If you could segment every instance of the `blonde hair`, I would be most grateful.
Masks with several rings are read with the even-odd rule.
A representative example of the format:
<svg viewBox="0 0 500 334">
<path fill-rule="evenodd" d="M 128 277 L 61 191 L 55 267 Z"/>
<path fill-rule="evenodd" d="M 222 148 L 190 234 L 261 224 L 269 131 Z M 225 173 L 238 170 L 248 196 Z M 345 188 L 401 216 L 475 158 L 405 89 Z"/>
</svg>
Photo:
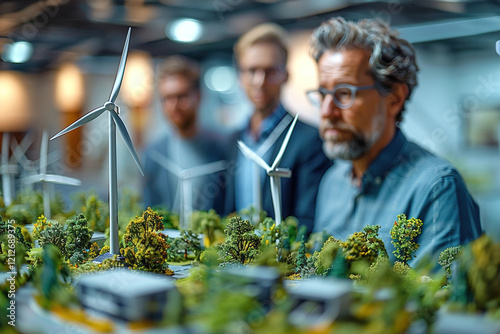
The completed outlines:
<svg viewBox="0 0 500 334">
<path fill-rule="evenodd" d="M 270 43 L 278 46 L 283 55 L 283 63 L 286 64 L 288 55 L 288 34 L 286 30 L 280 26 L 273 23 L 265 23 L 257 26 L 247 32 L 238 39 L 234 46 L 235 59 L 238 60 L 244 50 L 258 43 Z"/>
<path fill-rule="evenodd" d="M 161 80 L 167 77 L 175 75 L 180 75 L 188 79 L 191 83 L 194 89 L 199 89 L 200 83 L 200 68 L 198 63 L 186 57 L 178 55 L 174 55 L 166 58 L 159 68 L 159 79 Z"/>
</svg>

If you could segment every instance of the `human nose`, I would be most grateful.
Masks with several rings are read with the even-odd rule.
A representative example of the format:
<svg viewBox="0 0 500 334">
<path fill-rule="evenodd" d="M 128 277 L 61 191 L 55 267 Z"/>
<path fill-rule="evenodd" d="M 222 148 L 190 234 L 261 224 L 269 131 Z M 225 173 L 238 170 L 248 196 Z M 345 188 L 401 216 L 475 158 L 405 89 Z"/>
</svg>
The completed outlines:
<svg viewBox="0 0 500 334">
<path fill-rule="evenodd" d="M 334 101 L 333 96 L 332 94 L 326 94 L 321 104 L 320 109 L 321 117 L 324 118 L 340 118 L 341 116 L 341 110 L 336 104 Z"/>
<path fill-rule="evenodd" d="M 252 78 L 252 84 L 256 85 L 257 86 L 261 86 L 264 82 L 266 78 L 266 73 L 264 70 L 260 69 L 254 71 Z"/>
</svg>

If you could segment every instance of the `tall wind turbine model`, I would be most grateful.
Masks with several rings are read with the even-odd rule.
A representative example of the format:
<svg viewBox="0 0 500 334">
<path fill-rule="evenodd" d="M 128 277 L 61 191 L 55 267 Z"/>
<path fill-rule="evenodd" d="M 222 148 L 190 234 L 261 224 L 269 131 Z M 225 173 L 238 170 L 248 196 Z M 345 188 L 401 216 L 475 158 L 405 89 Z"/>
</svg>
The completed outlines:
<svg viewBox="0 0 500 334">
<path fill-rule="evenodd" d="M 287 168 L 277 168 L 282 159 L 284 153 L 289 141 L 294 128 L 298 119 L 298 114 L 296 114 L 277 155 L 271 167 L 258 155 L 244 144 L 242 141 L 238 141 L 239 148 L 245 156 L 253 161 L 258 165 L 265 169 L 267 174 L 270 178 L 271 192 L 274 210 L 275 212 L 275 219 L 276 225 L 280 225 L 282 220 L 281 211 L 281 177 L 291 177 L 291 170 Z"/>
<path fill-rule="evenodd" d="M 116 127 L 117 127 L 127 147 L 142 175 L 144 175 L 143 169 L 133 145 L 132 141 L 124 124 L 119 115 L 119 108 L 115 103 L 123 78 L 128 51 L 131 29 L 129 28 L 117 73 L 115 80 L 109 99 L 104 105 L 93 110 L 51 138 L 52 140 L 93 120 L 102 114 L 106 111 L 109 115 L 109 199 L 110 221 L 110 254 L 119 255 L 118 218 L 117 180 L 116 136 Z"/>
<path fill-rule="evenodd" d="M 162 154 L 157 151 L 152 151 L 150 154 L 152 159 L 165 169 L 179 178 L 180 184 L 178 188 L 178 195 L 180 199 L 180 208 L 179 217 L 180 227 L 183 229 L 187 229 L 189 220 L 193 211 L 192 204 L 193 193 L 192 184 L 192 180 L 197 177 L 207 175 L 227 169 L 227 162 L 223 160 L 205 164 L 186 169 L 182 169 L 175 163 Z"/>
<path fill-rule="evenodd" d="M 60 175 L 51 174 L 47 174 L 47 170 L 48 144 L 48 133 L 44 130 L 42 137 L 40 153 L 40 170 L 39 174 L 35 175 L 28 176 L 23 179 L 23 183 L 28 184 L 42 183 L 42 188 L 44 208 L 44 216 L 51 219 L 50 202 L 50 190 L 49 188 L 50 184 L 60 184 L 77 186 L 81 185 L 81 181 L 77 179 Z"/>
<path fill-rule="evenodd" d="M 9 206 L 12 202 L 14 195 L 14 176 L 18 174 L 19 169 L 17 164 L 10 163 L 9 158 L 9 149 L 10 135 L 8 132 L 4 132 L 2 138 L 2 144 L 0 166 L 0 173 L 2 176 L 2 193 L 5 206 Z"/>
</svg>

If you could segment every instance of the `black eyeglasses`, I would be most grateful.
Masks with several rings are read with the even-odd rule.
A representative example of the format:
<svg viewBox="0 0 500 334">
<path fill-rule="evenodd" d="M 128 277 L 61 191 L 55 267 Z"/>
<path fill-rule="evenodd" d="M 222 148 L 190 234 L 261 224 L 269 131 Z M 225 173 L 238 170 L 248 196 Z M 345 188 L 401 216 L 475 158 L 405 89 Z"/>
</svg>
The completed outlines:
<svg viewBox="0 0 500 334">
<path fill-rule="evenodd" d="M 327 94 L 332 94 L 334 103 L 338 107 L 342 109 L 347 109 L 351 107 L 354 103 L 356 96 L 357 91 L 363 90 L 376 89 L 375 85 L 360 86 L 356 86 L 342 83 L 335 86 L 333 90 L 329 90 L 322 88 L 315 90 L 310 90 L 306 92 L 307 97 L 312 104 L 317 107 L 320 108 Z"/>
</svg>

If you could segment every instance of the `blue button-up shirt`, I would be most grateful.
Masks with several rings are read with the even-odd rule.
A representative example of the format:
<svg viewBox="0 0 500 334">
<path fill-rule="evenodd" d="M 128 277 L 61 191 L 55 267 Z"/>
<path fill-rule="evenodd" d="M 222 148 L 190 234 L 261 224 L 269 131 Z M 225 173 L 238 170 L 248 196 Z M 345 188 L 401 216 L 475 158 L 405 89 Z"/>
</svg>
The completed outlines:
<svg viewBox="0 0 500 334">
<path fill-rule="evenodd" d="M 353 167 L 350 161 L 336 160 L 336 164 L 325 173 L 320 184 L 316 210 L 315 231 L 325 231 L 342 241 L 355 232 L 361 231 L 367 225 L 381 225 L 379 235 L 384 242 L 391 259 L 394 260 L 393 252 L 395 248 L 391 243 L 390 231 L 398 215 L 404 213 L 408 219 L 413 217 L 423 220 L 422 232 L 417 241 L 420 245 L 417 255 L 409 264 L 413 265 L 425 254 L 438 255 L 445 248 L 464 244 L 478 237 L 482 232 L 477 205 L 469 193 L 461 176 L 450 164 L 430 153 L 414 143 L 408 141 L 399 129 L 389 144 L 370 165 L 361 180 L 361 185 L 354 183 L 352 176 Z"/>
<path fill-rule="evenodd" d="M 235 177 L 235 188 L 237 196 L 235 198 L 236 211 L 249 208 L 253 203 L 253 173 L 252 171 L 254 162 L 245 157 L 241 152 L 238 152 L 237 158 L 237 162 L 239 170 Z M 255 152 L 271 133 L 287 113 L 280 103 L 272 113 L 261 122 L 259 137 L 256 138 L 251 134 L 250 127 L 249 123 L 243 132 L 242 131 L 241 139 L 247 146 Z M 272 149 L 269 149 L 262 157 L 270 166 L 272 163 L 271 159 Z M 260 175 L 261 188 L 262 190 L 266 177 L 266 171 L 262 168 Z"/>
</svg>

